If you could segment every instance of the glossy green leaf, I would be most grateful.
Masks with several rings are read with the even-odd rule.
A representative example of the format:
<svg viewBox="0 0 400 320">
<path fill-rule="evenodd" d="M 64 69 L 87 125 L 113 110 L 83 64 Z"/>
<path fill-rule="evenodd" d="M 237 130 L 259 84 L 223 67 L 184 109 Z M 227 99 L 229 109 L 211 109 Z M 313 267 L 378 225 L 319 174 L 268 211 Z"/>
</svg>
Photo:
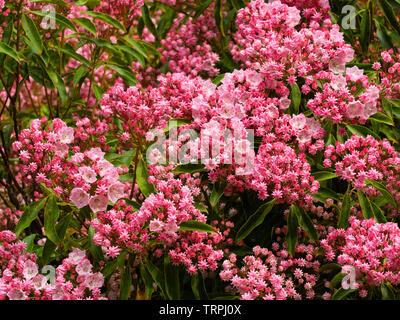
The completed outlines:
<svg viewBox="0 0 400 320">
<path fill-rule="evenodd" d="M 56 230 L 56 223 L 58 220 L 60 215 L 60 211 L 58 207 L 56 197 L 54 196 L 50 196 L 47 202 L 44 212 L 44 228 L 47 238 L 49 239 L 57 245 L 60 241 L 58 234 Z"/>
<path fill-rule="evenodd" d="M 47 200 L 47 197 L 35 202 L 34 202 L 27 207 L 26 206 L 22 215 L 19 220 L 15 229 L 15 234 L 18 235 L 30 225 L 38 216 L 39 211 L 43 208 Z"/>
<path fill-rule="evenodd" d="M 257 211 L 252 215 L 248 218 L 248 219 L 239 230 L 236 236 L 236 240 L 237 242 L 241 241 L 247 237 L 251 232 L 261 224 L 263 223 L 268 213 L 271 212 L 272 208 L 273 208 L 275 203 L 275 199 L 266 203 L 259 207 Z"/>
<path fill-rule="evenodd" d="M 350 210 L 351 206 L 350 199 L 350 193 L 348 192 L 347 191 L 344 195 L 342 203 L 342 206 L 340 210 L 338 224 L 338 228 L 340 228 L 344 229 L 348 226 L 350 215 Z"/>
<path fill-rule="evenodd" d="M 213 227 L 205 223 L 199 221 L 193 220 L 189 220 L 185 222 L 184 222 L 179 225 L 179 230 L 182 231 L 195 231 L 211 233 L 218 233 Z"/>
<path fill-rule="evenodd" d="M 295 211 L 294 207 L 292 204 L 288 217 L 287 225 L 288 231 L 287 229 L 286 239 L 288 252 L 293 255 L 295 251 L 296 245 L 298 238 L 298 233 L 297 229 L 299 225 L 297 215 Z"/>
<path fill-rule="evenodd" d="M 169 255 L 165 255 L 164 260 L 164 275 L 165 291 L 167 295 L 170 300 L 179 300 L 181 295 L 180 288 L 180 284 L 179 269 L 178 267 L 173 265 L 170 260 L 168 256 Z"/>
<path fill-rule="evenodd" d="M 141 191 L 145 197 L 147 197 L 151 194 L 156 192 L 154 185 L 148 182 L 148 178 L 149 176 L 147 166 L 143 158 L 140 158 L 136 169 L 136 181 L 138 184 Z"/>
</svg>

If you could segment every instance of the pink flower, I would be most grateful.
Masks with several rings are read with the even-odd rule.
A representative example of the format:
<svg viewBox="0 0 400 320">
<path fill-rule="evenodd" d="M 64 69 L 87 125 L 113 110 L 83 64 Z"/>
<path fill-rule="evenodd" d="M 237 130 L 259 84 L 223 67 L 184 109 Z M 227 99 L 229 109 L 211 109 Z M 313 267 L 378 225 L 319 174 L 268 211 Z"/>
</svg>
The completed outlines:
<svg viewBox="0 0 400 320">
<path fill-rule="evenodd" d="M 102 287 L 104 283 L 104 279 L 103 275 L 99 272 L 98 273 L 92 274 L 91 274 L 85 278 L 85 282 L 84 282 L 90 290 L 91 290 Z"/>
<path fill-rule="evenodd" d="M 79 168 L 79 173 L 84 180 L 89 183 L 93 183 L 97 181 L 97 176 L 96 172 L 92 169 L 86 166 Z"/>
<path fill-rule="evenodd" d="M 364 115 L 364 106 L 361 102 L 357 101 L 356 101 L 348 104 L 347 109 L 347 116 L 351 119 L 358 117 L 360 117 Z"/>
<path fill-rule="evenodd" d="M 89 204 L 89 195 L 86 191 L 81 188 L 75 188 L 71 191 L 70 198 L 70 199 L 79 210 Z"/>
<path fill-rule="evenodd" d="M 8 296 L 10 300 L 25 300 L 27 298 L 25 294 L 22 290 L 14 288 L 13 288 L 8 292 L 7 296 Z"/>
<path fill-rule="evenodd" d="M 125 186 L 124 184 L 120 182 L 115 182 L 117 183 L 112 184 L 109 189 L 108 196 L 109 200 L 114 203 L 125 196 Z"/>
<path fill-rule="evenodd" d="M 28 280 L 33 278 L 34 277 L 38 274 L 38 265 L 30 260 L 29 260 L 24 263 L 24 268 L 23 272 L 24 278 Z"/>
<path fill-rule="evenodd" d="M 69 144 L 73 142 L 74 140 L 74 129 L 70 127 L 63 127 L 59 132 L 59 138 L 61 143 Z"/>
<path fill-rule="evenodd" d="M 159 233 L 163 230 L 164 226 L 164 223 L 158 219 L 155 219 L 151 221 L 149 227 L 150 231 L 153 232 Z"/>
<path fill-rule="evenodd" d="M 108 202 L 108 198 L 103 195 L 99 195 L 92 197 L 89 201 L 89 205 L 92 211 L 95 212 L 106 211 L 107 209 Z"/>
<path fill-rule="evenodd" d="M 69 254 L 68 258 L 71 262 L 75 264 L 75 265 L 82 261 L 86 256 L 86 252 L 82 250 L 75 248 L 73 248 L 73 251 Z"/>
<path fill-rule="evenodd" d="M 99 147 L 95 147 L 97 148 L 93 148 L 87 152 L 87 156 L 92 160 L 94 161 L 98 161 L 103 159 L 105 154 Z"/>
<path fill-rule="evenodd" d="M 78 264 L 76 268 L 76 272 L 80 275 L 82 276 L 90 274 L 92 269 L 92 266 L 89 260 L 87 259 L 85 259 L 78 263 Z"/>
</svg>

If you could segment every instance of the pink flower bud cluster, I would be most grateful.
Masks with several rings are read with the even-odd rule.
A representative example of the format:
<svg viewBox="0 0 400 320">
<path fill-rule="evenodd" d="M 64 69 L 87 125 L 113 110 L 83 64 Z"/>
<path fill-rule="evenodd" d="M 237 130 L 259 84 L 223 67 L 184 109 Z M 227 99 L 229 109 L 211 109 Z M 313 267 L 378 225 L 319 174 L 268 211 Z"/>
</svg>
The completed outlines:
<svg viewBox="0 0 400 320">
<path fill-rule="evenodd" d="M 399 169 L 400 163 L 400 155 L 387 139 L 379 141 L 371 136 L 365 138 L 354 135 L 344 143 L 336 142 L 335 146 L 331 145 L 327 146 L 325 152 L 325 159 L 323 163 L 326 168 L 334 167 L 337 175 L 342 179 L 351 182 L 355 188 L 367 191 L 373 187 L 367 185 L 366 180 L 382 182 L 391 192 L 397 201 L 400 202 L 400 179 L 399 181 L 400 173 Z"/>
<path fill-rule="evenodd" d="M 26 248 L 25 242 L 17 241 L 17 236 L 8 230 L 0 232 L 0 300 L 8 299 L 11 300 L 63 300 L 102 299 L 100 290 L 104 282 L 103 276 L 100 272 L 94 273 L 92 265 L 86 256 L 86 252 L 75 248 L 56 270 L 54 269 L 54 279 L 49 279 L 39 272 L 39 267 L 36 261 L 36 255 L 25 252 Z"/>
<path fill-rule="evenodd" d="M 354 217 L 350 217 L 350 226 L 346 230 L 340 229 L 331 229 L 326 239 L 322 240 L 320 244 L 328 261 L 337 261 L 340 265 L 354 267 L 357 282 L 352 286 L 359 291 L 360 296 L 365 296 L 369 290 L 387 281 L 393 285 L 398 285 L 400 282 L 400 230 L 397 224 L 391 222 L 379 224 L 373 219 L 359 221 Z"/>
<path fill-rule="evenodd" d="M 217 29 L 215 25 L 215 19 L 213 14 L 213 10 L 207 10 L 195 20 L 190 16 L 185 23 L 181 25 L 182 20 L 185 18 L 185 14 L 181 13 L 174 19 L 172 27 L 166 36 L 166 39 L 160 40 L 163 47 L 159 50 L 162 56 L 161 61 L 168 64 L 169 69 L 173 72 L 182 72 L 191 77 L 195 77 L 199 75 L 207 77 L 215 77 L 219 71 L 215 65 L 219 58 L 218 54 L 214 53 L 209 41 L 217 38 Z"/>
<path fill-rule="evenodd" d="M 340 74 L 335 74 L 329 71 L 322 71 L 314 75 L 314 79 L 306 78 L 306 84 L 302 87 L 303 93 L 308 93 L 311 87 L 316 90 L 314 98 L 309 100 L 307 105 L 313 112 L 316 116 L 325 118 L 332 119 L 333 123 L 338 123 L 346 120 L 350 120 L 354 123 L 365 123 L 368 118 L 377 112 L 377 106 L 379 98 L 379 88 L 369 83 L 368 76 L 364 75 L 362 70 L 358 69 L 356 66 L 351 68 L 347 68 L 344 76 Z M 321 87 L 318 87 L 318 82 Z"/>
<path fill-rule="evenodd" d="M 272 250 L 257 246 L 253 248 L 254 255 L 247 255 L 240 262 L 235 254 L 230 254 L 229 259 L 224 261 L 222 265 L 223 269 L 220 273 L 220 278 L 224 281 L 229 281 L 232 293 L 238 293 L 243 300 L 247 300 L 264 299 L 264 300 L 311 299 L 315 296 L 314 288 L 316 285 L 318 278 L 316 274 L 319 268 L 320 264 L 315 258 L 317 251 L 316 246 L 300 244 L 296 248 L 295 257 L 291 256 L 286 249 L 286 242 L 281 246 L 278 242 L 272 243 Z"/>
<path fill-rule="evenodd" d="M 155 181 L 156 177 L 150 177 L 149 181 L 156 183 L 157 193 L 151 195 L 144 201 L 139 210 L 135 209 L 126 202 L 121 200 L 113 209 L 106 212 L 98 213 L 96 218 L 91 223 L 95 230 L 93 241 L 102 247 L 109 257 L 116 257 L 123 250 L 128 250 L 143 255 L 153 253 L 155 257 L 159 257 L 164 253 L 168 252 L 173 263 L 185 265 L 189 273 L 195 273 L 199 270 L 216 270 L 218 261 L 223 257 L 223 251 L 215 248 L 225 239 L 225 235 L 218 233 L 210 233 L 194 231 L 180 231 L 180 224 L 192 220 L 206 223 L 206 216 L 194 206 L 194 196 L 199 194 L 200 190 L 196 185 L 201 181 L 195 180 L 188 175 L 180 175 L 183 180 L 173 178 L 173 174 L 168 174 L 169 179 Z"/>
<path fill-rule="evenodd" d="M 302 27 L 298 30 L 295 28 L 300 26 L 300 12 L 297 8 L 289 6 L 278 1 L 266 3 L 262 0 L 258 0 L 248 3 L 247 7 L 240 10 L 237 15 L 238 32 L 234 35 L 236 44 L 232 46 L 232 52 L 234 59 L 246 66 L 260 71 L 267 78 L 267 87 L 273 89 L 284 87 L 287 84 L 293 84 L 298 82 L 298 78 L 308 76 L 334 65 L 336 69 L 343 69 L 346 63 L 353 59 L 353 49 L 344 42 L 343 36 L 337 25 L 331 26 L 329 19 L 324 26 L 314 21 L 310 22 L 309 26 Z"/>
</svg>

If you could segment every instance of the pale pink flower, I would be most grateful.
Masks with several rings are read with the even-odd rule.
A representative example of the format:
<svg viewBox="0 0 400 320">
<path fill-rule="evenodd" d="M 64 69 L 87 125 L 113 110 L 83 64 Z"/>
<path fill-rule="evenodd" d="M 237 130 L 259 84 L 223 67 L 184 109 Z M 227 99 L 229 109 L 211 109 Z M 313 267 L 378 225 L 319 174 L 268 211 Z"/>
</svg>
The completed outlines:
<svg viewBox="0 0 400 320">
<path fill-rule="evenodd" d="M 96 172 L 92 169 L 86 166 L 79 168 L 79 173 L 84 180 L 89 183 L 93 183 L 97 181 L 97 176 Z"/>
<path fill-rule="evenodd" d="M 84 282 L 90 290 L 91 290 L 102 287 L 104 283 L 104 279 L 103 275 L 99 272 L 97 273 L 88 275 L 85 279 L 85 282 Z"/>
<path fill-rule="evenodd" d="M 70 199 L 79 210 L 89 204 L 89 195 L 86 191 L 81 188 L 75 188 L 71 191 L 70 198 Z"/>
<path fill-rule="evenodd" d="M 91 273 L 92 267 L 92 266 L 89 260 L 87 259 L 83 259 L 85 260 L 80 261 L 77 266 L 76 268 L 76 272 L 81 276 L 88 275 Z"/>
<path fill-rule="evenodd" d="M 63 127 L 59 132 L 59 138 L 61 143 L 69 144 L 73 142 L 74 140 L 74 129 L 70 127 Z"/>
<path fill-rule="evenodd" d="M 125 196 L 125 186 L 124 184 L 120 182 L 115 182 L 117 183 L 112 184 L 109 189 L 108 196 L 109 200 L 114 203 Z"/>
<path fill-rule="evenodd" d="M 99 195 L 92 197 L 89 201 L 89 205 L 92 211 L 95 212 L 106 211 L 107 209 L 108 202 L 108 198 L 103 195 Z"/>
<path fill-rule="evenodd" d="M 25 294 L 22 290 L 14 288 L 13 288 L 8 292 L 7 296 L 8 296 L 10 300 L 25 300 L 27 298 Z"/>
<path fill-rule="evenodd" d="M 98 161 L 103 159 L 105 154 L 99 147 L 95 147 L 97 148 L 93 148 L 87 152 L 87 156 L 92 160 L 94 161 Z"/>
<path fill-rule="evenodd" d="M 73 248 L 73 251 L 69 254 L 68 258 L 71 262 L 75 264 L 75 265 L 82 261 L 86 256 L 86 252 L 77 248 Z"/>
<path fill-rule="evenodd" d="M 30 260 L 27 260 L 24 264 L 23 274 L 25 279 L 29 280 L 36 276 L 38 273 L 38 268 L 37 264 Z"/>
<path fill-rule="evenodd" d="M 163 230 L 164 226 L 164 223 L 158 219 L 155 219 L 150 222 L 149 227 L 150 231 L 153 232 L 159 233 Z"/>
</svg>

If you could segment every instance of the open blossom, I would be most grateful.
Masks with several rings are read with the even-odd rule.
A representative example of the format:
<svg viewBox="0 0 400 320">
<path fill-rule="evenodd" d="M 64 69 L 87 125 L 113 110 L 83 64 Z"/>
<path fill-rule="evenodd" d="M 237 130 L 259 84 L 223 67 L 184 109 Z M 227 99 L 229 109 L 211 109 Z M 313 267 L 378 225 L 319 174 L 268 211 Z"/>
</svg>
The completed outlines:
<svg viewBox="0 0 400 320">
<path fill-rule="evenodd" d="M 120 199 L 124 197 L 125 193 L 125 186 L 124 184 L 120 182 L 116 182 L 109 187 L 108 196 L 110 201 L 114 203 L 118 201 Z"/>
<path fill-rule="evenodd" d="M 93 183 L 97 180 L 97 176 L 96 172 L 92 169 L 88 167 L 84 166 L 79 168 L 79 173 L 85 181 L 89 183 Z"/>
<path fill-rule="evenodd" d="M 89 204 L 89 195 L 86 191 L 81 188 L 75 188 L 71 191 L 70 198 L 70 199 L 79 210 Z"/>
<path fill-rule="evenodd" d="M 70 127 L 64 127 L 59 131 L 60 141 L 61 142 L 67 144 L 69 144 L 73 142 L 74 138 L 74 129 Z"/>
<path fill-rule="evenodd" d="M 96 195 L 98 196 L 91 197 L 89 201 L 89 205 L 92 211 L 95 212 L 106 211 L 108 203 L 108 198 L 103 195 Z"/>
</svg>

